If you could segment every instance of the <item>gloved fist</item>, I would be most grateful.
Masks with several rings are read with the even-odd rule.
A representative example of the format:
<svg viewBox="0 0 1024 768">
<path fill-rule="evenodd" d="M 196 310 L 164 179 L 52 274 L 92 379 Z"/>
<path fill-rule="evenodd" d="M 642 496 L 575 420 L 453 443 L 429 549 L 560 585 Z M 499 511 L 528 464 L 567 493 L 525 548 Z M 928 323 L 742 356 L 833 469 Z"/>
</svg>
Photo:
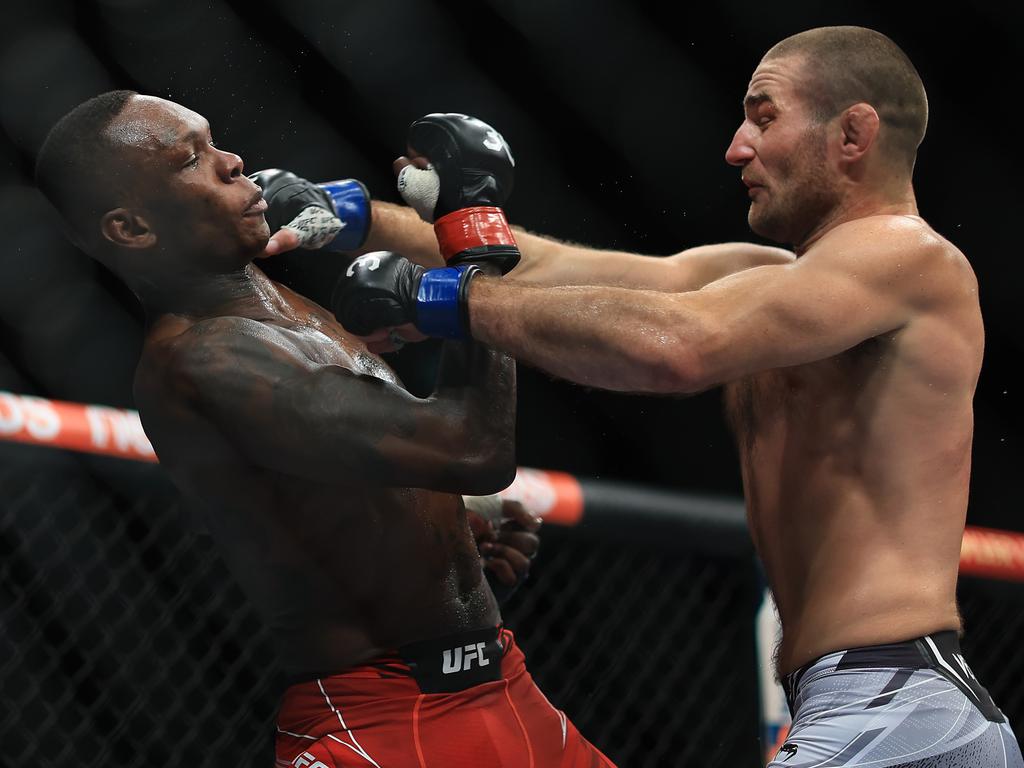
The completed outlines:
<svg viewBox="0 0 1024 768">
<path fill-rule="evenodd" d="M 266 218 L 272 233 L 284 228 L 295 231 L 299 239 L 299 247 L 310 249 L 324 248 L 331 251 L 349 251 L 357 249 L 364 243 L 371 224 L 371 206 L 369 194 L 363 184 L 356 180 L 348 179 L 316 184 L 287 171 L 279 169 L 267 169 L 253 174 L 249 178 L 261 187 L 268 206 Z"/>
<path fill-rule="evenodd" d="M 368 336 L 378 330 L 412 323 L 422 333 L 440 338 L 462 339 L 468 335 L 468 304 L 466 298 L 469 283 L 478 271 L 475 266 L 467 265 L 428 270 L 393 252 L 377 251 L 356 258 L 339 279 L 332 294 L 331 307 L 336 317 L 346 330 L 360 336 Z"/>
<path fill-rule="evenodd" d="M 409 128 L 408 148 L 417 155 L 427 157 L 440 179 L 437 198 L 428 215 L 427 221 L 435 221 L 452 212 L 463 208 L 481 206 L 503 206 L 511 192 L 513 184 L 514 160 L 502 136 L 489 125 L 475 118 L 455 113 L 433 113 L 414 121 Z"/>
<path fill-rule="evenodd" d="M 463 496 L 468 522 L 482 557 L 486 577 L 500 605 L 504 603 L 528 577 L 532 560 L 536 557 L 540 544 L 538 533 L 542 519 L 528 510 L 519 502 L 494 496 Z"/>
<path fill-rule="evenodd" d="M 491 265 L 504 275 L 519 262 L 519 252 L 501 207 L 511 192 L 513 183 L 514 159 L 502 136 L 492 127 L 478 119 L 455 113 L 434 113 L 413 122 L 409 129 L 408 144 L 410 152 L 429 161 L 430 165 L 423 169 L 411 163 L 399 171 L 398 187 L 403 199 L 426 220 L 433 223 L 442 254 L 449 264 L 470 263 Z"/>
</svg>

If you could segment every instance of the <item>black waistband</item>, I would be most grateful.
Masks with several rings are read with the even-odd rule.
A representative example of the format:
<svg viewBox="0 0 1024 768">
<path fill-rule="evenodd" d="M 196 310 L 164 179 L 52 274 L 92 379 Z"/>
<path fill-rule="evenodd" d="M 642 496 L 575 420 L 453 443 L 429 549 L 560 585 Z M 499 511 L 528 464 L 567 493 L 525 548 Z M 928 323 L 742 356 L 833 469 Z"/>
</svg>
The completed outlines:
<svg viewBox="0 0 1024 768">
<path fill-rule="evenodd" d="M 919 669 L 928 668 L 940 674 L 962 691 L 978 708 L 988 720 L 999 723 L 1004 721 L 1002 714 L 966 662 L 960 649 L 958 632 L 949 630 L 898 643 L 854 648 L 844 651 L 832 671 L 873 668 L 890 668 L 908 672 Z M 791 715 L 795 715 L 795 699 L 802 679 L 809 670 L 822 661 L 824 655 L 786 675 L 782 681 Z M 896 689 L 879 692 L 885 704 L 894 697 Z M 871 701 L 867 706 L 878 706 L 877 701 Z M 905 674 L 900 684 L 904 684 L 909 674 Z"/>
<path fill-rule="evenodd" d="M 511 633 L 501 631 L 501 627 L 490 627 L 401 646 L 398 650 L 399 655 L 424 693 L 448 693 L 460 691 L 482 683 L 501 680 L 501 661 L 511 643 Z"/>
</svg>

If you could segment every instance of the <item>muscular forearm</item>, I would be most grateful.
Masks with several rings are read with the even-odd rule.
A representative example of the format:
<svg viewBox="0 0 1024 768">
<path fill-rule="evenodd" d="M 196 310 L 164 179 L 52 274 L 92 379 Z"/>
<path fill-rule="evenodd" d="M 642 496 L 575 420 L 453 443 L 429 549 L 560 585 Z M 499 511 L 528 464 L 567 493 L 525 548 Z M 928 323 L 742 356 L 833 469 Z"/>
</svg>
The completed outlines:
<svg viewBox="0 0 1024 768">
<path fill-rule="evenodd" d="M 631 281 L 651 282 L 652 278 L 642 269 L 659 261 L 656 257 L 592 248 L 573 243 L 564 242 L 515 227 L 514 232 L 522 257 L 518 266 L 509 274 L 519 281 L 539 285 L 622 285 L 626 287 L 652 287 L 647 285 L 631 285 Z M 640 267 L 639 272 L 631 267 Z"/>
<path fill-rule="evenodd" d="M 372 204 L 373 208 L 371 227 L 366 240 L 359 253 L 383 250 L 394 251 L 419 264 L 429 267 L 443 266 L 433 227 L 421 219 L 412 208 L 375 200 Z"/>
<path fill-rule="evenodd" d="M 699 246 L 671 256 L 659 257 L 593 249 L 567 243 L 517 230 L 516 235 L 523 258 L 511 276 L 522 282 L 545 286 L 568 285 L 603 285 L 637 289 L 678 292 L 696 290 L 725 276 L 760 265 L 786 263 L 793 260 L 794 255 L 783 249 L 748 243 L 738 242 Z"/>
<path fill-rule="evenodd" d="M 689 393 L 701 389 L 696 351 L 703 334 L 699 317 L 670 302 L 670 294 L 609 287 L 534 287 L 506 279 L 476 278 L 470 288 L 470 326 L 474 337 L 540 369 L 578 383 L 612 390 L 660 393 Z"/>
<path fill-rule="evenodd" d="M 781 248 L 738 242 L 699 246 L 671 256 L 659 257 L 590 248 L 531 233 L 516 226 L 515 235 L 521 254 L 521 262 L 509 275 L 522 282 L 546 286 L 601 285 L 660 291 L 683 291 L 696 290 L 709 283 L 736 272 L 762 265 L 786 263 L 793 260 L 793 254 Z M 443 265 L 433 227 L 421 219 L 412 208 L 374 200 L 372 225 L 361 253 L 379 250 L 395 251 L 419 264 L 430 267 Z"/>
</svg>

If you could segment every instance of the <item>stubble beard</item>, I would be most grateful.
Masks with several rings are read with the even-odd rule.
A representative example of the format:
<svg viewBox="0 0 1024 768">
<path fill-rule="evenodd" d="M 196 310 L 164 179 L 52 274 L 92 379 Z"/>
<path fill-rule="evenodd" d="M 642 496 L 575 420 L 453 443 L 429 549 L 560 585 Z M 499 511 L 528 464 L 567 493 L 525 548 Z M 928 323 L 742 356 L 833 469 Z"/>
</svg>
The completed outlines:
<svg viewBox="0 0 1024 768">
<path fill-rule="evenodd" d="M 769 195 L 768 200 L 752 202 L 748 214 L 748 223 L 753 232 L 775 242 L 790 245 L 801 244 L 838 204 L 839 196 L 829 176 L 826 162 L 827 156 L 824 130 L 817 126 L 808 130 L 777 175 L 784 183 L 784 187 L 774 185 L 763 194 Z"/>
</svg>

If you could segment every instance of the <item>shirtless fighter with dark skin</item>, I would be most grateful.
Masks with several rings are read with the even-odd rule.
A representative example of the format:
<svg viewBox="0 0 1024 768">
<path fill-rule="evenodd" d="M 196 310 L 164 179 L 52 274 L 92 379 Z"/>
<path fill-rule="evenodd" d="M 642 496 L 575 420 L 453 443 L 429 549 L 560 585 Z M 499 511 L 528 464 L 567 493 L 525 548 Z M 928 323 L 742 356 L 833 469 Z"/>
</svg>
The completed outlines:
<svg viewBox="0 0 1024 768">
<path fill-rule="evenodd" d="M 117 262 L 148 310 L 149 326 L 134 389 L 142 420 L 164 466 L 187 495 L 212 511 L 207 517 L 234 571 L 268 616 L 284 648 L 288 672 L 301 677 L 342 669 L 404 642 L 498 623 L 498 611 L 483 578 L 459 493 L 492 493 L 508 485 L 514 471 L 514 369 L 507 359 L 475 345 L 470 355 L 450 349 L 433 400 L 410 397 L 384 362 L 343 330 L 326 310 L 266 278 L 252 262 L 270 238 L 260 189 L 244 176 L 241 158 L 213 146 L 207 122 L 184 106 L 139 95 L 131 100 L 109 129 L 125 136 L 123 161 L 138 177 L 133 204 L 104 213 L 100 225 L 103 236 L 122 251 Z"/>
<path fill-rule="evenodd" d="M 503 765 L 609 765 L 532 683 L 486 579 L 461 494 L 495 494 L 514 479 L 514 365 L 510 358 L 473 342 L 445 344 L 434 394 L 424 399 L 408 394 L 386 363 L 340 326 L 328 311 L 269 279 L 251 262 L 268 254 L 267 203 L 235 154 L 215 147 L 207 120 L 175 102 L 117 91 L 84 103 L 56 126 L 41 151 L 37 176 L 41 187 L 60 210 L 76 243 L 119 275 L 141 300 L 147 315 L 147 336 L 136 374 L 135 393 L 143 423 L 163 466 L 190 502 L 201 508 L 224 557 L 280 644 L 285 671 L 297 682 L 286 692 L 279 719 L 278 760 L 281 765 L 347 765 L 353 753 L 361 764 L 409 764 L 414 743 L 421 760 L 458 742 L 470 761 L 505 754 Z M 522 571 L 536 545 L 536 520 L 516 504 L 504 509 L 523 529 L 492 534 L 484 546 L 501 564 L 498 577 Z M 343 718 L 354 690 L 359 690 L 360 712 Z M 296 245 L 283 230 L 271 251 Z M 84 155 L 68 148 L 82 140 L 91 141 Z M 106 174 L 89 174 L 97 158 Z M 486 729 L 472 718 L 489 717 Z"/>
</svg>

